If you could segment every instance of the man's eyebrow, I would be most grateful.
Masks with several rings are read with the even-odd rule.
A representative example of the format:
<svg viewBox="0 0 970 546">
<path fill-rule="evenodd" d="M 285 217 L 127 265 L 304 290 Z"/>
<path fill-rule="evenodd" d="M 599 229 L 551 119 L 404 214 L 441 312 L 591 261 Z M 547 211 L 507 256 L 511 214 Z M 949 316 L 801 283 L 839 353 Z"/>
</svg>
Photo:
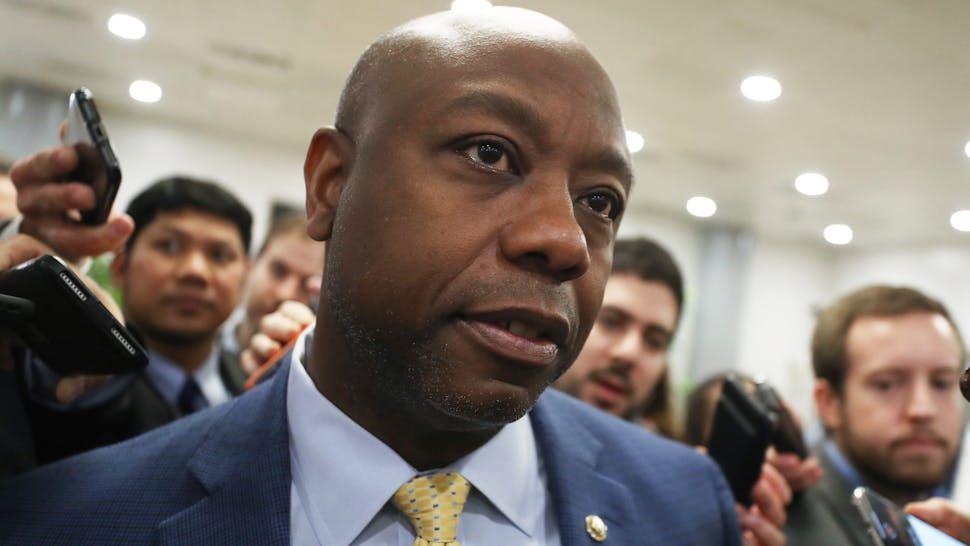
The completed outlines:
<svg viewBox="0 0 970 546">
<path fill-rule="evenodd" d="M 549 127 L 538 111 L 526 104 L 512 97 L 488 91 L 475 91 L 454 98 L 445 105 L 444 112 L 448 114 L 460 113 L 461 111 L 474 110 L 497 116 L 510 124 L 522 128 L 532 140 L 541 141 L 549 134 Z M 596 158 L 589 162 L 589 167 L 595 170 L 611 173 L 619 178 L 629 190 L 633 184 L 634 177 L 631 163 L 625 155 L 616 150 L 609 149 L 603 152 Z"/>
<path fill-rule="evenodd" d="M 448 114 L 457 113 L 462 111 L 473 110 L 497 116 L 510 124 L 521 128 L 534 140 L 539 141 L 544 140 L 549 131 L 548 125 L 542 118 L 540 113 L 517 99 L 502 94 L 486 91 L 474 91 L 454 98 L 445 105 L 444 112 Z"/>
<path fill-rule="evenodd" d="M 623 184 L 626 188 L 627 192 L 631 191 L 634 181 L 634 176 L 632 166 L 627 157 L 618 151 L 611 149 L 604 152 L 589 164 L 595 170 L 610 173 L 617 177 Z"/>
</svg>

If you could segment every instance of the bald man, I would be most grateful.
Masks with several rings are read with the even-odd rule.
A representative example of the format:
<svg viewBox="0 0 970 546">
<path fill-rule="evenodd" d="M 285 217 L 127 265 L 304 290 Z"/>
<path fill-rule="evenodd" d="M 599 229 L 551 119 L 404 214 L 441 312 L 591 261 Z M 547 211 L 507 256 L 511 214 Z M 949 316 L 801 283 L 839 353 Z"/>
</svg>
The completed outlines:
<svg viewBox="0 0 970 546">
<path fill-rule="evenodd" d="M 0 493 L 0 537 L 31 543 L 412 544 L 515 545 L 632 544 L 697 545 L 742 543 L 740 528 L 727 485 L 712 460 L 545 388 L 571 364 L 594 322 L 610 270 L 614 239 L 633 182 L 616 95 L 603 69 L 565 26 L 538 13 L 512 8 L 492 8 L 471 14 L 443 13 L 412 21 L 381 37 L 361 56 L 341 97 L 335 127 L 318 130 L 311 141 L 305 163 L 309 235 L 327 241 L 323 285 L 314 329 L 307 332 L 272 379 L 247 395 L 121 445 L 69 459 L 5 484 Z"/>
</svg>

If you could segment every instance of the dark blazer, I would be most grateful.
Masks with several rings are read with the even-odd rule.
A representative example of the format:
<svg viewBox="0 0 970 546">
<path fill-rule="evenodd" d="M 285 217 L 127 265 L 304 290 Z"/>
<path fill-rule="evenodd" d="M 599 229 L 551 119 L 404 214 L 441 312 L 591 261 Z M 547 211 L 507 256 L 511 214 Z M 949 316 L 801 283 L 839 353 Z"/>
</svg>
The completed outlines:
<svg viewBox="0 0 970 546">
<path fill-rule="evenodd" d="M 27 544 L 288 544 L 290 537 L 290 496 L 291 482 L 286 405 L 287 365 L 271 380 L 231 402 L 198 413 L 124 443 L 96 450 L 36 470 L 0 484 L 0 543 Z M 552 390 L 541 397 L 531 414 L 564 546 L 597 544 L 586 534 L 586 515 L 599 515 L 608 525 L 607 545 L 740 545 L 741 540 L 730 491 L 715 464 L 705 456 L 589 407 Z"/>
<path fill-rule="evenodd" d="M 42 464 L 57 460 L 95 448 L 123 441 L 172 422 L 183 416 L 180 410 L 165 399 L 144 373 L 140 371 L 123 392 L 106 402 L 91 408 L 68 411 L 54 410 L 25 396 L 35 452 L 38 464 Z M 245 378 L 238 363 L 238 355 L 222 351 L 219 361 L 219 370 L 222 381 L 232 395 L 242 394 Z"/>
<path fill-rule="evenodd" d="M 783 529 L 787 539 L 787 546 L 812 546 L 825 545 L 856 546 L 871 546 L 872 540 L 865 530 L 865 523 L 851 501 L 852 488 L 845 480 L 823 450 L 819 449 L 816 454 L 824 473 L 822 479 L 796 497 L 788 508 L 786 524 Z"/>
</svg>

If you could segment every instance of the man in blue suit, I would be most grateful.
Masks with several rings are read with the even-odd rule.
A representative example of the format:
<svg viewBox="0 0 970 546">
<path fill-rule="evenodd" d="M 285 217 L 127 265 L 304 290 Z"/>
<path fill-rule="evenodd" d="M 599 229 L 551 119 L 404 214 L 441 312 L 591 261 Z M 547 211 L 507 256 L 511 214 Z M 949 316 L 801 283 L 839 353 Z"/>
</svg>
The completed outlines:
<svg viewBox="0 0 970 546">
<path fill-rule="evenodd" d="M 512 8 L 492 8 L 471 14 L 443 13 L 412 21 L 381 37 L 365 52 L 351 74 L 338 108 L 336 127 L 320 129 L 313 137 L 305 162 L 309 235 L 327 242 L 323 290 L 315 323 L 271 380 L 242 397 L 124 443 L 68 459 L 5 483 L 0 491 L 0 543 L 321 544 L 410 544 L 421 531 L 391 499 L 430 472 L 459 473 L 471 487 L 465 503 L 456 502 L 457 539 L 463 546 L 509 544 L 741 544 L 741 533 L 726 482 L 710 459 L 545 389 L 573 361 L 595 318 L 610 271 L 613 244 L 633 180 L 615 93 L 603 69 L 565 26 L 538 13 Z"/>
</svg>

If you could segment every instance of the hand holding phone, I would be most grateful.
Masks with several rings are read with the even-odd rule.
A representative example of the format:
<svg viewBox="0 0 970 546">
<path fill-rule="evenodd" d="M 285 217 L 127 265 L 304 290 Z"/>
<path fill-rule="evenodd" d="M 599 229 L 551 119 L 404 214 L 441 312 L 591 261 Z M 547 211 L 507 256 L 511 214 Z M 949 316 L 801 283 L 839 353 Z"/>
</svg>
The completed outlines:
<svg viewBox="0 0 970 546">
<path fill-rule="evenodd" d="M 9 320 L 8 326 L 52 369 L 62 375 L 87 374 L 109 374 L 127 372 L 139 369 L 147 365 L 148 357 L 143 347 L 107 309 L 79 277 L 61 260 L 48 253 L 0 274 L 0 294 L 14 297 L 9 302 L 16 304 L 8 310 L 19 310 L 21 301 L 30 302 L 32 308 L 24 310 L 22 320 Z"/>
<path fill-rule="evenodd" d="M 121 181 L 121 170 L 110 144 L 108 137 L 90 91 L 85 88 L 80 88 L 71 93 L 68 108 L 67 126 L 64 137 L 65 144 L 74 146 L 79 159 L 79 165 L 76 171 L 71 174 L 70 179 L 89 184 L 95 193 L 96 202 L 94 207 L 88 210 L 81 211 L 80 219 L 82 223 L 89 225 L 101 225 L 107 220 Z"/>
<path fill-rule="evenodd" d="M 716 406 L 710 435 L 707 443 L 708 453 L 718 464 L 727 479 L 735 499 L 746 507 L 752 503 L 752 489 L 759 478 L 774 428 L 770 415 L 760 402 L 747 392 L 744 380 L 734 374 L 729 374 L 724 380 L 721 395 Z"/>
<path fill-rule="evenodd" d="M 917 518 L 907 514 L 898 506 L 889 500 L 866 487 L 857 487 L 852 494 L 852 501 L 858 510 L 867 531 L 877 546 L 967 546 L 965 544 Z"/>
</svg>

